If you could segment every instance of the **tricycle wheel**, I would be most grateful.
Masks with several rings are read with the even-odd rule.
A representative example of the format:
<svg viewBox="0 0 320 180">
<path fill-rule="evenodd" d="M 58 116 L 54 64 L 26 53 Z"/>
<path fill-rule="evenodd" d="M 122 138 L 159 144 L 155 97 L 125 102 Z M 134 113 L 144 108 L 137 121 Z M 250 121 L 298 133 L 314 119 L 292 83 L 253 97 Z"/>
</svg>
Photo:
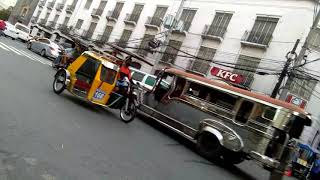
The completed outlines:
<svg viewBox="0 0 320 180">
<path fill-rule="evenodd" d="M 134 120 L 134 119 L 136 115 L 136 107 L 134 103 L 129 103 L 129 106 L 127 111 L 126 109 L 126 105 L 122 105 L 124 106 L 120 109 L 120 117 L 123 122 L 128 123 L 129 123 Z"/>
<path fill-rule="evenodd" d="M 66 87 L 65 85 L 66 79 L 66 72 L 64 71 L 58 71 L 55 76 L 55 78 L 53 84 L 53 91 L 57 94 L 59 94 L 63 92 Z"/>
</svg>

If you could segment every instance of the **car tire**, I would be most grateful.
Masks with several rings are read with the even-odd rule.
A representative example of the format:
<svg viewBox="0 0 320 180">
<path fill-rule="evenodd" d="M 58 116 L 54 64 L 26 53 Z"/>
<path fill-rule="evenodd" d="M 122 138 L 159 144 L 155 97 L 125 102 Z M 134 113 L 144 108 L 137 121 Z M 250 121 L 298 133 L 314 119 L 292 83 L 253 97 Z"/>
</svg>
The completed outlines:
<svg viewBox="0 0 320 180">
<path fill-rule="evenodd" d="M 222 155 L 224 162 L 228 163 L 229 164 L 238 164 L 244 161 L 245 160 L 243 154 L 244 153 L 239 152 L 235 152 L 231 150 L 227 149 L 224 149 L 222 153 Z"/>
<path fill-rule="evenodd" d="M 222 150 L 223 148 L 220 143 L 217 137 L 214 135 L 208 132 L 204 132 L 200 134 L 197 139 L 197 144 L 196 144 L 198 152 L 203 156 L 209 160 L 214 161 L 216 161 L 221 160 Z"/>
<path fill-rule="evenodd" d="M 45 49 L 43 49 L 40 54 L 42 57 L 46 57 L 46 53 Z"/>
</svg>

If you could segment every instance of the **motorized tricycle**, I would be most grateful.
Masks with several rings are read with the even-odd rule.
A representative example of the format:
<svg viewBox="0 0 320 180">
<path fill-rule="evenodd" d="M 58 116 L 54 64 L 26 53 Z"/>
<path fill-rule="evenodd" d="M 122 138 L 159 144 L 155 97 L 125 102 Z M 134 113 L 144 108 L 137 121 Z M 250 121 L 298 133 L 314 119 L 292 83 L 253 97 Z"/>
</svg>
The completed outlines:
<svg viewBox="0 0 320 180">
<path fill-rule="evenodd" d="M 116 83 L 118 79 L 120 71 L 120 68 L 117 62 L 112 58 L 106 56 L 102 56 L 94 52 L 86 51 L 66 68 L 59 69 L 55 75 L 53 83 L 53 90 L 56 94 L 60 94 L 66 89 L 73 95 L 94 104 L 113 109 L 120 109 L 120 117 L 123 122 L 128 123 L 132 121 L 136 114 L 136 107 L 138 104 L 136 95 L 133 92 L 135 85 L 129 82 L 126 82 L 130 85 L 126 89 L 126 91 L 121 93 L 117 90 Z"/>
</svg>

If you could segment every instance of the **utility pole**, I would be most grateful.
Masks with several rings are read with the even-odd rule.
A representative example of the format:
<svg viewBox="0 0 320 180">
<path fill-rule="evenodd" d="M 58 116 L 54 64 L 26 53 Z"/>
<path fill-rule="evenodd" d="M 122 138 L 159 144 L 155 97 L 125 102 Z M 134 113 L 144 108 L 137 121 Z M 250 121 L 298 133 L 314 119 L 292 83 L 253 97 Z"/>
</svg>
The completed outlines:
<svg viewBox="0 0 320 180">
<path fill-rule="evenodd" d="M 291 63 L 295 58 L 292 57 L 296 54 L 295 52 L 300 41 L 300 39 L 297 39 L 297 40 L 292 50 L 288 53 L 286 57 L 287 59 L 286 63 L 281 73 L 277 83 L 275 86 L 271 95 L 272 98 L 276 98 L 277 95 L 279 91 L 281 85 L 288 72 L 288 69 Z"/>
<path fill-rule="evenodd" d="M 318 11 L 317 15 L 313 22 L 313 24 L 310 30 L 302 47 L 297 58 L 297 61 L 295 62 L 295 66 L 300 64 L 304 57 L 306 52 L 308 49 L 308 47 L 311 42 L 311 41 L 314 37 L 314 35 L 315 33 L 320 20 L 320 11 Z"/>
<path fill-rule="evenodd" d="M 158 65 L 163 53 L 165 52 L 166 46 L 169 42 L 170 41 L 170 37 L 179 20 L 183 10 L 184 4 L 186 0 L 181 0 L 179 7 L 176 13 L 172 24 L 168 30 L 165 36 L 165 39 L 159 53 L 158 54 L 155 61 L 154 65 L 152 69 L 152 73 L 154 73 L 156 69 L 157 64 Z"/>
<path fill-rule="evenodd" d="M 314 37 L 316 30 L 320 20 L 320 11 L 318 11 L 316 16 L 313 22 L 312 26 L 300 51 L 298 55 L 296 61 L 295 59 L 294 66 L 302 65 L 301 64 L 302 60 L 303 60 L 307 50 L 310 43 Z M 289 90 L 290 89 L 285 89 L 281 91 L 280 99 L 285 99 Z M 285 87 L 288 87 L 288 82 L 287 80 Z M 288 79 L 293 78 L 290 75 Z M 294 74 L 295 74 L 295 71 L 291 72 Z"/>
</svg>

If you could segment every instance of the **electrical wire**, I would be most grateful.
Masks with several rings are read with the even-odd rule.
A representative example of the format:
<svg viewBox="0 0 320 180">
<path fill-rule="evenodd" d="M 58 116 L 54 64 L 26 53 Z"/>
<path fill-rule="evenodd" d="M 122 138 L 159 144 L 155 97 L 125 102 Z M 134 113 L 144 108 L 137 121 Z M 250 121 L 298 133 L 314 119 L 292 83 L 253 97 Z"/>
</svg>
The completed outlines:
<svg viewBox="0 0 320 180">
<path fill-rule="evenodd" d="M 191 56 L 177 55 L 164 52 L 157 51 L 153 51 L 156 52 L 168 55 L 174 55 L 174 56 L 190 58 L 206 61 L 211 63 L 225 67 L 231 68 L 244 71 L 249 72 L 255 73 L 261 75 L 276 75 L 281 73 L 276 70 L 272 69 L 261 68 L 259 67 L 255 67 L 255 69 L 265 70 L 272 71 L 276 71 L 274 72 L 265 72 L 253 70 L 245 69 L 246 68 L 253 68 L 253 66 L 249 66 L 245 65 L 237 64 L 218 61 L 205 59 L 204 58 L 200 58 L 196 56 Z M 140 48 L 132 47 L 128 47 L 128 46 L 125 48 L 141 50 L 146 50 L 148 51 L 149 49 Z M 235 67 L 230 65 L 244 66 L 242 68 L 240 67 Z"/>
<path fill-rule="evenodd" d="M 320 96 L 317 96 L 320 95 L 320 92 L 319 92 L 315 90 L 310 90 L 308 89 L 304 86 L 300 84 L 295 80 L 293 79 L 292 81 L 303 89 L 305 90 L 314 96 L 318 99 L 320 100 Z M 315 94 L 316 92 L 317 94 L 317 95 Z"/>
</svg>

